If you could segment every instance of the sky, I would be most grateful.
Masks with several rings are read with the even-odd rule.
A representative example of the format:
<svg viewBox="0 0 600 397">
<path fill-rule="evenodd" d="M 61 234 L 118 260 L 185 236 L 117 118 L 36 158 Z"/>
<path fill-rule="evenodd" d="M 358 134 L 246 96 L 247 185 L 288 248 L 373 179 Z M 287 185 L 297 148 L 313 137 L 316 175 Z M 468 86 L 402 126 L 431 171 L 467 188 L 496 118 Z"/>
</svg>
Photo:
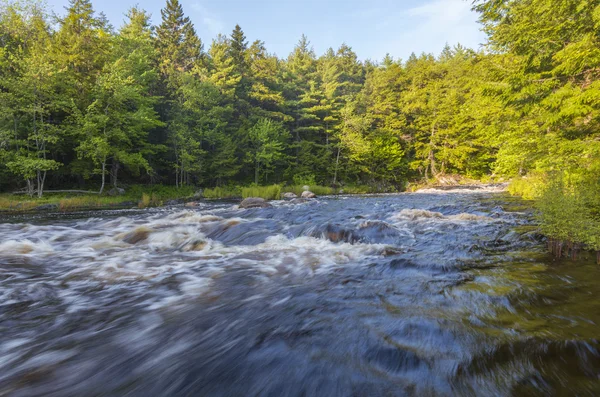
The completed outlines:
<svg viewBox="0 0 600 397">
<path fill-rule="evenodd" d="M 257 39 L 264 41 L 268 51 L 287 58 L 303 33 L 307 36 L 317 55 L 322 55 L 329 47 L 338 48 L 343 42 L 352 47 L 360 59 L 381 60 L 388 53 L 396 59 L 406 60 L 411 53 L 431 52 L 438 54 L 446 43 L 453 45 L 457 43 L 477 50 L 486 39 L 477 22 L 477 14 L 471 10 L 471 1 L 465 0 L 180 0 L 185 14 L 189 16 L 206 48 L 218 33 L 229 34 L 237 23 L 243 28 L 249 43 Z M 137 4 L 152 14 L 153 24 L 160 23 L 160 9 L 164 7 L 167 0 L 92 0 L 95 10 L 104 12 L 113 25 L 118 28 L 124 20 L 127 9 Z M 46 0 L 58 15 L 64 14 L 68 0 Z"/>
</svg>

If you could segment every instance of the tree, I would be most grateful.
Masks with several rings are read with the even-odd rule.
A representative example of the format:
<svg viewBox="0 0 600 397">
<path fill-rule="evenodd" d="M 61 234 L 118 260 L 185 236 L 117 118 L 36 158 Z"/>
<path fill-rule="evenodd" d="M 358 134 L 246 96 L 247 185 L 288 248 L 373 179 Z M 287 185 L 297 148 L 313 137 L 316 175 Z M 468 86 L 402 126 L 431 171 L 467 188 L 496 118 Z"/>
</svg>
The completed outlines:
<svg viewBox="0 0 600 397">
<path fill-rule="evenodd" d="M 99 169 L 93 170 L 100 173 L 102 179 L 100 194 L 104 191 L 107 160 L 112 160 L 111 178 L 113 186 L 117 186 L 119 166 L 122 164 L 137 173 L 141 167 L 150 173 L 151 168 L 145 156 L 153 151 L 147 140 L 148 130 L 162 125 L 154 108 L 158 98 L 150 94 L 150 88 L 158 76 L 152 65 L 154 52 L 149 24 L 149 15 L 140 9 L 132 8 L 128 14 L 129 22 L 122 28 L 119 35 L 114 38 L 111 61 L 107 63 L 97 80 L 93 90 L 94 100 L 81 117 L 83 135 L 77 150 L 81 157 L 90 158 Z"/>
<path fill-rule="evenodd" d="M 275 122 L 269 119 L 261 118 L 249 131 L 251 149 L 251 155 L 254 163 L 255 173 L 254 182 L 258 185 L 262 173 L 266 181 L 268 174 L 273 172 L 275 162 L 283 157 L 284 144 L 287 137 L 287 133 L 284 129 L 281 123 Z"/>
<path fill-rule="evenodd" d="M 179 85 L 179 78 L 181 73 L 188 73 L 201 66 L 202 58 L 202 42 L 198 37 L 192 24 L 189 18 L 184 15 L 183 9 L 178 0 L 167 0 L 165 8 L 161 9 L 161 23 L 156 29 L 156 44 L 158 52 L 158 61 L 159 69 L 171 90 L 176 90 Z"/>
<path fill-rule="evenodd" d="M 31 196 L 36 189 L 39 198 L 43 195 L 47 172 L 58 168 L 61 164 L 50 157 L 49 148 L 60 141 L 60 129 L 52 123 L 52 113 L 55 109 L 56 96 L 52 78 L 56 72 L 47 51 L 51 44 L 51 37 L 44 10 L 38 4 L 33 3 L 20 10 L 13 6 L 9 6 L 2 18 L 0 26 L 6 45 L 3 51 L 10 61 L 8 78 L 3 81 L 3 102 L 12 107 L 12 111 L 6 108 L 3 116 L 10 119 L 12 127 L 12 151 L 5 154 L 6 167 L 13 173 L 22 177 L 27 182 L 27 190 Z M 11 144 L 7 142 L 7 148 Z"/>
</svg>

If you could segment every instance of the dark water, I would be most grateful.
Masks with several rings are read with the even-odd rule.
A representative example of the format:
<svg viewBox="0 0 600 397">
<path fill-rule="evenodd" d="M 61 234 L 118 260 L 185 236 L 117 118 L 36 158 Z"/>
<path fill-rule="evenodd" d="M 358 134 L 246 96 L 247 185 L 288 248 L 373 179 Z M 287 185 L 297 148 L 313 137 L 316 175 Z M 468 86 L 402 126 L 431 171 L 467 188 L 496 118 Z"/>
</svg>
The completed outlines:
<svg viewBox="0 0 600 397">
<path fill-rule="evenodd" d="M 498 193 L 432 192 L 374 197 L 327 198 L 301 205 L 278 204 L 272 209 L 237 210 L 229 203 L 208 204 L 192 211 L 183 208 L 10 218 L 0 225 L 0 396 L 434 396 L 459 395 L 472 396 L 600 395 L 600 268 L 588 261 L 553 263 L 545 252 L 525 207 Z"/>
</svg>

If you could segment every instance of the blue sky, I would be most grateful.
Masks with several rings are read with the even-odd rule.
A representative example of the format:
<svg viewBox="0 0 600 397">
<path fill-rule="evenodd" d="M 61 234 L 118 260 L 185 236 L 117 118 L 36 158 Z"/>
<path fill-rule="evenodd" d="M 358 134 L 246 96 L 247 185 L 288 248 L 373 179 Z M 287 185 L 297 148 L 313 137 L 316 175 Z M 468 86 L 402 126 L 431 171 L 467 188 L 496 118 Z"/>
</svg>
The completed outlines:
<svg viewBox="0 0 600 397">
<path fill-rule="evenodd" d="M 186 14 L 190 17 L 206 48 L 218 33 L 229 34 L 236 23 L 240 24 L 250 42 L 256 39 L 264 40 L 268 50 L 283 58 L 287 56 L 303 33 L 307 35 L 318 56 L 330 47 L 336 48 L 344 42 L 351 46 L 361 59 L 381 60 L 387 52 L 395 58 L 405 59 L 413 52 L 440 52 L 446 42 L 452 45 L 459 42 L 467 47 L 478 48 L 486 40 L 477 23 L 477 14 L 470 11 L 470 0 L 240 0 L 180 0 Z M 120 26 L 128 8 L 138 3 L 152 14 L 154 23 L 160 23 L 160 10 L 167 0 L 92 0 L 96 11 L 103 11 L 116 27 Z M 63 14 L 67 0 L 46 0 L 56 13 Z"/>
</svg>

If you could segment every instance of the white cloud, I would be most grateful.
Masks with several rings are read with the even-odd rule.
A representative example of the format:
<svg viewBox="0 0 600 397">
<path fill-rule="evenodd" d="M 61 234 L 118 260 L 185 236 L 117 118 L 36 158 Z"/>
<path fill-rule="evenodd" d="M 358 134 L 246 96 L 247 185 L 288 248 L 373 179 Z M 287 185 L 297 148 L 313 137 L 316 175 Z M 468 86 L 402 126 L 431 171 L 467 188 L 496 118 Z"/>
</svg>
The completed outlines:
<svg viewBox="0 0 600 397">
<path fill-rule="evenodd" d="M 370 48 L 371 56 L 379 59 L 387 52 L 394 56 L 406 60 L 410 53 L 432 52 L 437 55 L 446 43 L 453 45 L 459 43 L 465 46 L 477 49 L 484 40 L 484 35 L 480 31 L 477 22 L 477 16 L 471 9 L 471 2 L 464 0 L 431 0 L 411 8 L 405 8 L 392 13 L 383 14 L 370 24 L 378 33 L 378 35 L 384 34 L 385 40 L 378 40 L 375 45 Z"/>
<path fill-rule="evenodd" d="M 212 35 L 216 35 L 224 32 L 224 24 L 220 18 L 214 13 L 209 10 L 198 2 L 192 4 L 192 8 L 196 13 L 200 14 L 201 22 L 208 30 Z"/>
</svg>

